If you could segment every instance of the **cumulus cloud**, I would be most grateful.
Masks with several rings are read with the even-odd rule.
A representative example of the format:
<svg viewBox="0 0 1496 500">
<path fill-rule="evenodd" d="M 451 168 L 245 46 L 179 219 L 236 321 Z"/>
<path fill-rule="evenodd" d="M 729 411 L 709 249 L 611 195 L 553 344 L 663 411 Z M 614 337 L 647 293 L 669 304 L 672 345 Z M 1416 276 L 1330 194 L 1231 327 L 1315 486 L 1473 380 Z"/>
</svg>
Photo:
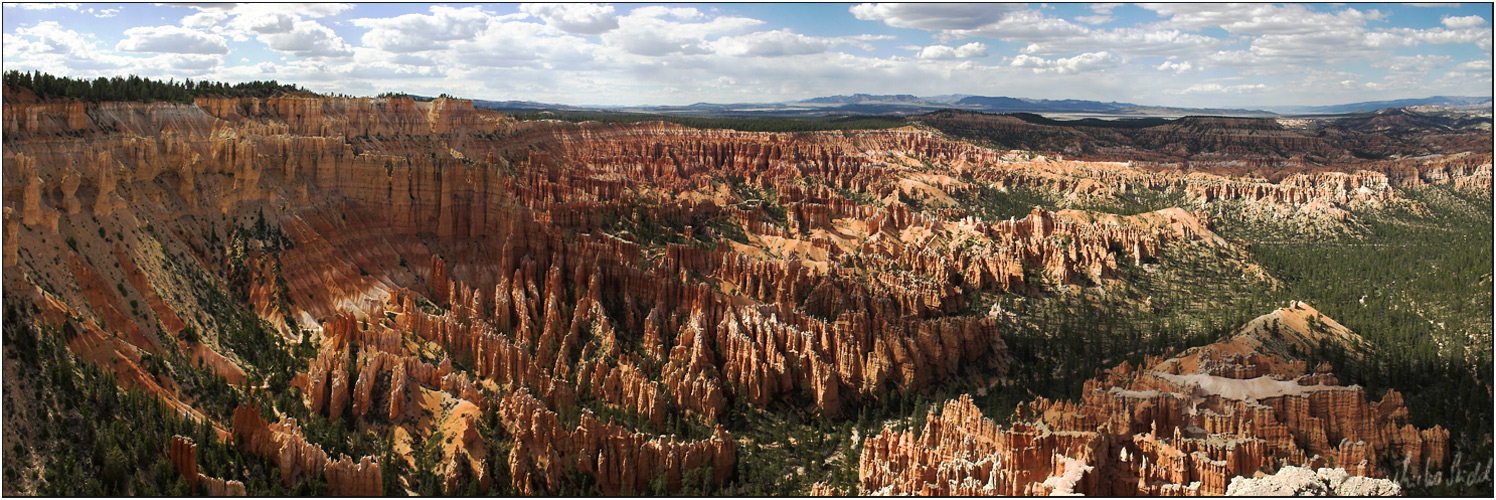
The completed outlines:
<svg viewBox="0 0 1496 500">
<path fill-rule="evenodd" d="M 128 67 L 130 61 L 126 58 L 106 53 L 80 33 L 63 27 L 58 22 L 44 21 L 29 27 L 19 27 L 12 33 L 3 33 L 3 56 L 6 61 L 6 68 L 20 67 L 39 69 L 56 74 L 84 76 L 118 72 L 122 68 Z"/>
<path fill-rule="evenodd" d="M 308 3 L 289 8 L 280 4 L 190 4 L 197 11 L 184 17 L 180 21 L 181 26 L 188 29 L 199 28 L 206 30 L 207 34 L 236 42 L 256 40 L 273 50 L 305 58 L 332 57 L 345 57 L 352 54 L 352 48 L 330 28 L 315 19 L 336 15 L 353 7 L 349 4 Z"/>
<path fill-rule="evenodd" d="M 1372 63 L 1372 67 L 1384 68 L 1391 72 L 1398 73 L 1425 73 L 1436 68 L 1446 66 L 1452 61 L 1452 57 L 1445 55 L 1427 55 L 1421 54 L 1412 56 L 1399 56 L 1379 60 Z"/>
<path fill-rule="evenodd" d="M 521 4 L 520 11 L 541 18 L 548 24 L 568 33 L 595 35 L 616 29 L 619 25 L 613 6 L 609 5 L 583 4 Z"/>
<path fill-rule="evenodd" d="M 24 10 L 40 10 L 65 9 L 77 11 L 80 4 L 74 3 L 5 3 L 3 7 L 14 8 L 18 8 Z"/>
<path fill-rule="evenodd" d="M 999 21 L 1008 13 L 1023 8 L 1023 5 L 1011 4 L 910 3 L 865 3 L 850 7 L 850 11 L 858 20 L 873 21 L 881 21 L 890 26 L 904 28 L 912 28 L 928 30 L 964 30 L 975 29 Z"/>
<path fill-rule="evenodd" d="M 408 14 L 387 18 L 360 18 L 351 21 L 354 25 L 371 29 L 361 38 L 364 45 L 392 52 L 416 52 L 445 48 L 454 40 L 471 40 L 490 23 L 490 16 L 475 6 L 458 9 L 444 6 L 432 6 L 429 10 L 430 14 Z"/>
<path fill-rule="evenodd" d="M 221 10 L 205 10 L 186 16 L 181 20 L 181 24 L 188 27 L 211 26 L 221 23 L 229 18 L 229 13 Z"/>
<path fill-rule="evenodd" d="M 120 25 L 124 39 L 71 32 L 57 23 L 17 22 L 4 36 L 5 67 L 83 76 L 135 73 L 156 78 L 172 76 L 238 81 L 273 78 L 300 83 L 318 91 L 372 94 L 392 90 L 434 94 L 444 92 L 486 99 L 528 99 L 581 104 L 663 104 L 698 101 L 737 102 L 797 99 L 848 92 L 936 94 L 992 92 L 991 81 L 1003 81 L 1003 95 L 1052 98 L 1118 99 L 1188 106 L 1279 104 L 1285 98 L 1326 102 L 1375 100 L 1380 92 L 1470 95 L 1489 89 L 1491 25 L 1488 15 L 1449 17 L 1424 29 L 1365 7 L 1257 5 L 1151 6 L 1160 16 L 1136 23 L 1112 4 L 1091 4 L 1081 15 L 1059 17 L 1042 6 L 868 3 L 848 7 L 861 26 L 897 35 L 843 35 L 808 27 L 801 31 L 732 13 L 731 7 L 567 5 L 525 4 L 514 14 L 498 17 L 481 6 L 405 6 L 392 13 L 337 4 L 215 4 L 176 9 L 186 14 L 175 27 Z M 45 14 L 80 20 L 104 14 L 85 5 Z M 7 4 L 7 15 L 42 17 Z M 169 36 L 203 37 L 208 45 L 190 39 L 168 44 Z M 876 47 L 867 42 L 898 36 L 899 42 Z M 1078 74 L 1103 72 L 1115 78 L 1074 78 Z M 346 28 L 359 35 L 346 41 L 338 35 Z"/>
<path fill-rule="evenodd" d="M 1269 88 L 1264 84 L 1244 84 L 1228 86 L 1224 86 L 1216 83 L 1205 83 L 1192 85 L 1182 90 L 1176 91 L 1168 91 L 1168 93 L 1177 94 L 1218 94 L 1231 93 L 1236 94 L 1261 92 Z"/>
<path fill-rule="evenodd" d="M 1089 52 L 1068 58 L 1047 59 L 1023 54 L 1016 56 L 1009 64 L 1013 67 L 1030 69 L 1035 73 L 1046 73 L 1069 74 L 1108 68 L 1114 66 L 1119 62 L 1119 58 L 1105 51 Z"/>
<path fill-rule="evenodd" d="M 1313 12 L 1303 5 L 1200 3 L 1188 4 L 1169 3 L 1165 4 L 1138 4 L 1168 18 L 1162 25 L 1193 31 L 1216 27 L 1238 34 L 1303 34 L 1364 26 L 1368 21 L 1384 19 L 1385 15 L 1377 10 L 1363 11 L 1351 8 L 1344 9 L 1337 12 Z"/>
<path fill-rule="evenodd" d="M 298 4 L 296 8 L 298 13 L 307 17 L 316 18 L 330 16 L 338 14 L 353 7 L 353 4 L 341 3 L 309 3 L 307 4 Z"/>
<path fill-rule="evenodd" d="M 620 48 L 630 54 L 645 56 L 662 56 L 674 54 L 697 55 L 711 53 L 707 38 L 731 34 L 765 23 L 760 20 L 745 17 L 725 16 L 709 17 L 693 8 L 673 8 L 650 6 L 635 9 L 628 15 L 619 18 L 620 27 L 603 34 L 603 39 L 608 45 Z M 707 19 L 699 22 L 682 22 L 696 19 Z"/>
<path fill-rule="evenodd" d="M 781 30 L 758 32 L 740 36 L 722 37 L 710 44 L 716 53 L 734 56 L 756 56 L 771 57 L 812 54 L 823 52 L 832 46 L 831 40 L 819 37 L 812 37 L 794 33 L 786 29 Z"/>
<path fill-rule="evenodd" d="M 75 31 L 63 28 L 59 23 L 52 21 L 43 21 L 32 27 L 20 27 L 15 30 L 15 37 L 7 33 L 4 45 L 6 58 L 45 54 L 77 57 L 86 55 L 93 50 L 93 44 L 89 42 L 80 34 Z"/>
<path fill-rule="evenodd" d="M 1492 43 L 1492 31 L 1489 27 L 1483 28 L 1468 27 L 1457 29 L 1436 28 L 1424 29 L 1402 28 L 1393 28 L 1386 32 L 1390 39 L 1400 41 L 1404 45 L 1410 45 L 1420 42 L 1424 42 L 1432 44 L 1454 44 L 1471 43 L 1484 50 L 1491 51 Z"/>
<path fill-rule="evenodd" d="M 1395 28 L 1378 31 L 1369 31 L 1358 27 L 1340 30 L 1328 29 L 1319 32 L 1262 35 L 1252 38 L 1248 49 L 1216 52 L 1208 57 L 1211 61 L 1228 66 L 1248 67 L 1252 72 L 1263 73 L 1282 72 L 1287 73 L 1298 72 L 1304 69 L 1353 61 L 1384 62 L 1394 57 L 1389 49 L 1418 45 L 1422 43 L 1442 44 L 1471 43 L 1488 50 L 1491 42 L 1490 28 L 1468 28 L 1457 30 L 1438 28 L 1425 29 Z"/>
<path fill-rule="evenodd" d="M 1461 70 L 1483 70 L 1488 72 L 1492 70 L 1492 61 L 1488 59 L 1482 59 L 1480 60 L 1475 60 L 1462 63 L 1456 66 L 1456 69 Z"/>
<path fill-rule="evenodd" d="M 214 55 L 186 54 L 175 54 L 161 58 L 161 63 L 175 73 L 191 75 L 201 74 L 213 69 L 220 65 L 222 61 L 222 56 Z"/>
<path fill-rule="evenodd" d="M 972 42 L 955 48 L 944 45 L 935 45 L 922 48 L 917 55 L 919 59 L 947 60 L 986 57 L 988 54 L 986 45 L 978 42 Z"/>
<path fill-rule="evenodd" d="M 1151 56 L 1160 57 L 1173 56 L 1186 57 L 1202 55 L 1224 44 L 1223 40 L 1203 35 L 1184 32 L 1176 29 L 1120 28 L 1106 31 L 1090 31 L 1082 35 L 1030 43 L 1024 49 L 1025 53 L 1041 55 L 1056 55 L 1080 52 L 1098 47 L 1105 47 L 1118 53 L 1136 56 Z"/>
<path fill-rule="evenodd" d="M 1104 24 L 1110 22 L 1115 19 L 1111 14 L 1113 9 L 1122 4 L 1116 3 L 1095 3 L 1089 5 L 1090 10 L 1096 14 L 1085 16 L 1076 16 L 1075 20 L 1088 24 L 1095 25 Z"/>
<path fill-rule="evenodd" d="M 1182 74 L 1192 69 L 1192 64 L 1188 61 L 1179 62 L 1171 61 L 1165 61 L 1156 68 L 1158 71 L 1171 72 L 1175 74 Z"/>
<path fill-rule="evenodd" d="M 1448 28 L 1453 29 L 1470 28 L 1481 27 L 1487 24 L 1486 20 L 1477 15 L 1470 15 L 1461 17 L 1445 16 L 1441 19 L 1441 23 Z"/>
<path fill-rule="evenodd" d="M 225 39 L 221 36 L 178 26 L 143 26 L 128 29 L 124 31 L 126 37 L 116 45 L 116 50 L 135 52 L 173 53 L 178 54 L 226 54 L 228 50 Z"/>
<path fill-rule="evenodd" d="M 315 21 L 305 20 L 296 20 L 291 29 L 283 32 L 262 34 L 257 38 L 272 49 L 293 54 L 299 57 L 335 57 L 352 55 L 352 49 L 331 29 Z"/>
<path fill-rule="evenodd" d="M 1090 29 L 1063 19 L 1048 16 L 1037 10 L 1021 10 L 1007 13 L 999 20 L 968 29 L 950 30 L 946 34 L 957 37 L 980 37 L 993 38 L 1009 41 L 1045 42 L 1082 36 L 1092 33 Z"/>
<path fill-rule="evenodd" d="M 553 28 L 538 23 L 510 21 L 506 22 L 496 21 L 472 40 L 455 42 L 451 53 L 460 58 L 461 66 L 473 66 L 483 68 L 514 68 L 525 67 L 555 69 L 559 68 L 582 69 L 595 61 L 594 53 L 601 48 L 578 36 L 555 33 Z"/>
<path fill-rule="evenodd" d="M 119 8 L 98 9 L 90 8 L 82 9 L 81 12 L 92 15 L 99 18 L 108 18 L 116 16 L 121 12 L 123 8 Z"/>
</svg>

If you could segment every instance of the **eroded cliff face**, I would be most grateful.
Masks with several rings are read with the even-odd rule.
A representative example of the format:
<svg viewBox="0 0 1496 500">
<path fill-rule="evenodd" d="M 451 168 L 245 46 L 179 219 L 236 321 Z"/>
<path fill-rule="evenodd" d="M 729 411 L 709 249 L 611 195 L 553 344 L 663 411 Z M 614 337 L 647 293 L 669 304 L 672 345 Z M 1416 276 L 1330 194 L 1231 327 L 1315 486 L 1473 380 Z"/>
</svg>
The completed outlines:
<svg viewBox="0 0 1496 500">
<path fill-rule="evenodd" d="M 172 438 L 169 444 L 168 455 L 173 465 L 187 482 L 193 494 L 208 496 L 246 496 L 245 485 L 241 481 L 216 478 L 199 473 L 197 466 L 197 447 L 195 442 L 190 438 L 178 435 Z"/>
<path fill-rule="evenodd" d="M 68 345 L 80 357 L 113 370 L 121 385 L 146 391 L 278 465 L 284 481 L 321 473 L 338 494 L 378 494 L 381 465 L 369 457 L 332 459 L 280 408 L 263 418 L 247 398 L 231 418 L 195 409 L 193 391 L 143 360 L 198 367 L 233 381 L 274 380 L 265 363 L 287 363 L 308 412 L 358 423 L 360 431 L 393 435 L 407 462 L 415 443 L 448 436 L 437 456 L 446 484 L 489 479 L 502 466 L 520 491 L 555 493 L 572 465 L 609 493 L 641 492 L 662 474 L 671 489 L 690 470 L 708 466 L 716 482 L 731 475 L 736 441 L 720 426 L 731 401 L 769 408 L 800 404 L 830 419 L 855 406 L 926 388 L 971 370 L 1000 375 L 1011 362 L 998 320 L 970 306 L 981 292 L 1026 292 L 1040 281 L 1085 285 L 1111 281 L 1122 265 L 1158 261 L 1169 246 L 1221 245 L 1205 209 L 1227 199 L 1265 206 L 1378 204 L 1395 197 L 1387 174 L 1316 172 L 1274 180 L 1134 169 L 1120 164 L 1051 161 L 949 141 L 918 129 L 790 134 L 698 130 L 660 123 L 621 125 L 518 122 L 460 100 L 287 98 L 200 99 L 194 104 L 14 102 L 4 107 L 5 298 L 37 307 L 42 318 L 79 332 Z M 987 220 L 954 201 L 983 189 L 1039 189 L 1084 202 L 1146 191 L 1177 193 L 1194 205 L 1127 216 L 1035 209 L 1019 219 Z M 1335 426 L 1320 440 L 1262 447 L 1264 456 L 1328 455 L 1349 431 Z M 1420 180 L 1490 179 L 1490 164 L 1476 159 L 1415 172 Z M 1390 437 L 1334 452 L 1337 460 L 1412 442 Z M 1328 390 L 1314 404 L 1351 404 L 1357 399 Z M 507 464 L 488 459 L 499 443 L 513 445 Z M 1054 462 L 1055 477 L 1079 474 L 1081 465 Z M 267 338 L 246 337 L 264 321 Z M 496 426 L 477 425 L 492 413 Z"/>
<path fill-rule="evenodd" d="M 1399 171 L 1424 163 L 1423 159 L 1480 154 L 1490 163 L 1491 142 L 1489 113 L 1426 113 L 1407 108 L 1383 110 L 1370 116 L 1310 118 L 1240 118 L 1192 116 L 1171 120 L 1156 118 L 1109 123 L 1094 121 L 1056 121 L 1030 114 L 991 114 L 956 111 L 944 111 L 921 116 L 917 120 L 948 134 L 1041 154 L 1090 161 L 1121 161 L 1164 170 L 1184 169 L 1236 176 L 1279 176 L 1302 172 L 1363 169 L 1394 174 L 1380 167 L 1399 163 Z"/>
<path fill-rule="evenodd" d="M 862 490 L 871 493 L 958 495 L 1043 495 L 1075 492 L 1092 495 L 1224 495 L 1243 478 L 1272 473 L 1284 465 L 1340 468 L 1342 475 L 1383 477 L 1389 472 L 1378 468 L 1379 459 L 1388 454 L 1406 458 L 1417 469 L 1442 466 L 1448 459 L 1448 431 L 1441 428 L 1418 429 L 1409 424 L 1401 395 L 1391 390 L 1374 402 L 1357 386 L 1341 386 L 1326 364 L 1309 371 L 1303 362 L 1281 356 L 1289 344 L 1331 342 L 1354 349 L 1360 338 L 1301 302 L 1259 318 L 1225 340 L 1165 359 L 1160 355 L 1138 369 L 1125 363 L 1086 383 L 1080 401 L 1049 401 L 1042 398 L 1020 407 L 1010 428 L 984 417 L 968 395 L 948 402 L 938 413 L 933 408 L 921 429 L 898 432 L 889 428 L 865 441 L 859 469 Z"/>
</svg>

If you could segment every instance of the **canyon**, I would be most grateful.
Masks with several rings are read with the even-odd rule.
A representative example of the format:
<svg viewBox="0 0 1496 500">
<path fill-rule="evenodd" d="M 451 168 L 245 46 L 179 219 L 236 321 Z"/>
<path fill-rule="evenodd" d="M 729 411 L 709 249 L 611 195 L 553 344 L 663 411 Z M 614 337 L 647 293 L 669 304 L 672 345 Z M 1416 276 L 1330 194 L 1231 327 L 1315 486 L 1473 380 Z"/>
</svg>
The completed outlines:
<svg viewBox="0 0 1496 500">
<path fill-rule="evenodd" d="M 1281 355 L 1289 345 L 1304 347 L 1321 341 L 1355 343 L 1360 337 L 1306 305 L 1299 303 L 1258 318 L 1227 339 L 1165 359 L 1157 355 L 1140 368 L 1124 363 L 1087 382 L 1081 401 L 1051 401 L 1041 398 L 1019 408 L 1013 425 L 1007 429 L 985 417 L 968 396 L 947 402 L 937 415 L 933 409 L 923 423 L 923 431 L 883 429 L 881 434 L 868 437 L 860 467 L 861 491 L 881 494 L 960 495 L 1049 495 L 1053 494 L 1221 496 L 1244 479 L 1269 475 L 1281 467 L 1335 468 L 1342 476 L 1378 478 L 1388 473 L 1377 466 L 1378 458 L 1390 453 L 1419 467 L 1438 468 L 1449 459 L 1448 432 L 1438 426 L 1421 430 L 1407 423 L 1401 395 L 1391 390 L 1373 403 L 1359 386 L 1342 386 L 1324 363 L 1309 371 L 1305 362 Z"/>
<path fill-rule="evenodd" d="M 66 350 L 185 418 L 213 428 L 216 439 L 272 466 L 285 488 L 316 479 L 333 495 L 418 494 L 417 476 L 429 471 L 446 493 L 474 484 L 529 495 L 561 495 L 583 478 L 602 495 L 661 493 L 731 482 L 746 454 L 737 426 L 745 411 L 793 411 L 828 422 L 977 376 L 1002 377 L 1017 362 L 1005 338 L 1011 320 L 983 297 L 1032 294 L 1055 287 L 1104 287 L 1138 268 L 1172 265 L 1169 252 L 1217 252 L 1234 246 L 1215 232 L 1223 206 L 1294 220 L 1342 221 L 1353 211 L 1408 206 L 1398 190 L 1418 184 L 1490 189 L 1489 151 L 1397 160 L 1353 169 L 1299 168 L 1266 177 L 1252 171 L 1140 168 L 1116 161 L 1076 161 L 981 147 L 914 126 L 878 131 L 765 133 L 694 129 L 666 123 L 613 124 L 522 121 L 454 99 L 284 97 L 198 99 L 192 104 L 58 101 L 7 87 L 3 114 L 5 304 L 67 334 Z M 1378 460 L 1387 452 L 1436 468 L 1449 461 L 1448 431 L 1409 426 L 1401 395 L 1390 391 L 1377 401 L 1284 350 L 1285 343 L 1359 338 L 1306 306 L 1296 305 L 1258 319 L 1231 339 L 1133 367 L 1123 363 L 1087 384 L 1080 401 L 1034 400 L 1007 429 L 985 417 L 969 398 L 955 398 L 927 417 L 921 432 L 884 430 L 859 444 L 859 491 L 910 494 L 1225 494 L 1232 481 L 1287 465 L 1340 468 L 1352 476 L 1387 477 Z M 244 494 L 247 478 L 203 476 L 190 436 L 159 444 L 196 494 Z M 1077 209 L 1031 208 L 1005 219 L 986 216 L 964 201 L 1019 190 L 1049 193 Z M 1142 194 L 1175 197 L 1177 205 L 1115 214 L 1084 208 Z M 323 439 L 322 421 L 388 442 L 389 452 Z M 194 379 L 223 379 L 233 404 L 214 404 Z M 1318 151 L 1316 145 L 1277 138 L 1272 147 Z M 1267 335 L 1267 323 L 1290 325 L 1287 337 Z"/>
</svg>

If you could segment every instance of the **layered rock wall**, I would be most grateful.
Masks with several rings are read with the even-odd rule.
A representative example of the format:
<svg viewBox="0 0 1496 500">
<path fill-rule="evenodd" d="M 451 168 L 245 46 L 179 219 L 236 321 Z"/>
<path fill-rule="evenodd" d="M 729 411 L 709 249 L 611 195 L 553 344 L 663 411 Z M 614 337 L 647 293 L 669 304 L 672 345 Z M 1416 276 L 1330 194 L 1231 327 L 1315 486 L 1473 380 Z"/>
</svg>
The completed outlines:
<svg viewBox="0 0 1496 500">
<path fill-rule="evenodd" d="M 1352 476 L 1384 477 L 1377 461 L 1389 453 L 1409 460 L 1419 470 L 1439 468 L 1447 461 L 1449 432 L 1441 428 L 1418 429 L 1409 424 L 1400 394 L 1390 390 L 1379 402 L 1370 402 L 1359 386 L 1341 386 L 1327 370 L 1306 373 L 1302 362 L 1295 365 L 1261 351 L 1260 330 L 1244 330 L 1236 336 L 1136 370 L 1125 363 L 1086 383 L 1080 402 L 1038 400 L 1018 408 L 1017 423 L 1007 429 L 982 416 L 968 395 L 948 402 L 938 414 L 933 408 L 922 430 L 898 432 L 888 429 L 866 440 L 859 467 L 863 492 L 952 495 L 1037 495 L 1071 492 L 1099 495 L 1223 495 L 1242 478 L 1275 470 L 1281 464 L 1317 464 L 1340 468 Z M 1297 304 L 1268 316 L 1283 317 L 1319 314 Z"/>
</svg>

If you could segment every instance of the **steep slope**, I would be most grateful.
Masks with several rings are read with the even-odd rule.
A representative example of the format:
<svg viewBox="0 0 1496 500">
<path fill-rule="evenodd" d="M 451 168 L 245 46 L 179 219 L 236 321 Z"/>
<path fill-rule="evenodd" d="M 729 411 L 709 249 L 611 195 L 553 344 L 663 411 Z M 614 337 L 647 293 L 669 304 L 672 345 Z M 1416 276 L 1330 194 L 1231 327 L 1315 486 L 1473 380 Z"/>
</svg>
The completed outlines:
<svg viewBox="0 0 1496 500">
<path fill-rule="evenodd" d="M 1490 115 L 1426 112 L 1404 109 L 1389 109 L 1363 115 L 1317 119 L 1289 118 L 1280 119 L 1189 116 L 1175 120 L 1090 120 L 1060 121 L 1024 114 L 1009 115 L 943 111 L 920 116 L 914 119 L 952 136 L 976 140 L 999 147 L 1020 149 L 1090 161 L 1126 161 L 1150 168 L 1195 170 L 1230 175 L 1263 177 L 1276 180 L 1290 174 L 1319 171 L 1352 171 L 1359 169 L 1387 172 L 1378 162 L 1390 162 L 1419 171 L 1408 180 L 1428 177 L 1422 172 L 1439 168 L 1422 166 L 1426 159 L 1474 152 L 1490 162 Z"/>
<path fill-rule="evenodd" d="M 1389 176 L 1375 172 L 1306 172 L 1269 179 L 1134 169 L 1122 164 L 1057 161 L 951 141 L 918 129 L 787 134 L 700 130 L 659 123 L 621 125 L 520 122 L 462 101 L 299 97 L 199 99 L 193 104 L 85 103 L 31 99 L 8 89 L 4 118 L 5 303 L 57 338 L 71 355 L 213 432 L 193 439 L 205 451 L 227 443 L 278 473 L 263 477 L 205 460 L 177 460 L 185 482 L 241 481 L 252 494 L 317 483 L 331 493 L 444 493 L 472 486 L 503 493 L 568 494 L 666 492 L 726 482 L 737 475 L 742 414 L 763 409 L 833 420 L 974 375 L 999 377 L 1011 367 L 1003 316 L 980 304 L 985 295 L 1036 293 L 1045 283 L 1086 288 L 1116 280 L 1129 267 L 1158 264 L 1172 247 L 1220 247 L 1209 212 L 1231 201 L 1284 217 L 1397 202 Z M 1105 202 L 1136 193 L 1169 193 L 1182 203 L 1126 215 L 1025 208 L 1014 217 L 988 217 L 959 200 L 994 190 L 1038 190 L 1081 203 Z M 1489 182 L 1489 164 L 1473 159 L 1450 167 L 1442 182 Z M 7 417 L 7 443 L 20 439 Z M 211 474 L 189 471 L 199 461 Z"/>
<path fill-rule="evenodd" d="M 1041 398 L 1021 408 L 1008 429 L 984 417 L 968 395 L 948 402 L 938 414 L 932 409 L 921 430 L 895 431 L 889 427 L 866 441 L 861 461 L 862 492 L 952 495 L 1035 495 L 1073 493 L 1096 495 L 1222 495 L 1242 477 L 1271 472 L 1286 465 L 1340 468 L 1354 476 L 1384 477 L 1388 472 L 1378 465 L 1387 454 L 1436 469 L 1448 460 L 1448 432 L 1437 426 L 1422 430 L 1409 426 L 1401 395 L 1392 390 L 1372 403 L 1358 386 L 1341 386 L 1326 364 L 1310 370 L 1304 362 L 1279 354 L 1303 343 L 1359 344 L 1359 337 L 1300 302 L 1258 318 L 1225 340 L 1168 358 L 1156 357 L 1138 369 L 1124 363 L 1087 383 L 1082 400 L 1053 402 Z"/>
</svg>

